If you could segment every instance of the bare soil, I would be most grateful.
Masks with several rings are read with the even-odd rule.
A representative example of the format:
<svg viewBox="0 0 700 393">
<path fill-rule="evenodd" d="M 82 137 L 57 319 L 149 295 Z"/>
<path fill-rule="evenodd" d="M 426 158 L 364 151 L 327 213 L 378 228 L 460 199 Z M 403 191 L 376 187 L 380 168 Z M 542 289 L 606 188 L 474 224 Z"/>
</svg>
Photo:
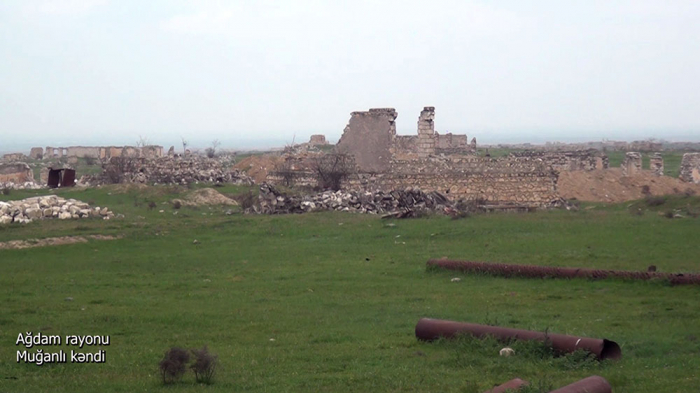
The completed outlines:
<svg viewBox="0 0 700 393">
<path fill-rule="evenodd" d="M 254 179 L 257 184 L 262 183 L 266 179 L 268 172 L 273 171 L 276 165 L 281 161 L 281 157 L 277 156 L 263 155 L 257 155 L 245 158 L 238 163 L 234 165 L 234 168 L 238 169 L 246 173 Z"/>
<path fill-rule="evenodd" d="M 120 238 L 118 237 L 106 235 L 87 235 L 85 236 L 69 236 L 38 239 L 15 240 L 3 242 L 0 242 L 0 250 L 5 249 L 23 249 L 37 247 L 52 246 L 81 243 L 87 243 L 88 239 L 95 240 L 114 240 Z"/>
<path fill-rule="evenodd" d="M 688 192 L 700 194 L 700 185 L 685 183 L 676 178 L 665 176 L 656 176 L 650 171 L 644 170 L 632 176 L 624 177 L 621 168 L 611 168 L 606 170 L 584 171 L 562 171 L 559 176 L 558 187 L 560 195 L 566 199 L 577 199 L 583 201 L 614 203 L 640 199 L 646 196 L 643 191 L 644 186 L 648 186 L 650 195 L 667 195 Z"/>
<path fill-rule="evenodd" d="M 203 188 L 192 192 L 183 199 L 176 199 L 172 202 L 179 201 L 182 205 L 191 206 L 214 205 L 238 205 L 238 202 L 221 194 L 213 188 Z"/>
</svg>

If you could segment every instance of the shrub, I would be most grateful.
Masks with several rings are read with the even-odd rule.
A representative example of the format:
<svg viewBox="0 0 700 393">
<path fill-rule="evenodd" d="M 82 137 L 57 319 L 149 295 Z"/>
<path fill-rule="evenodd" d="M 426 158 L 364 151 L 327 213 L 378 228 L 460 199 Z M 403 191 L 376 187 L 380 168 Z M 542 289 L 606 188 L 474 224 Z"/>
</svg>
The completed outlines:
<svg viewBox="0 0 700 393">
<path fill-rule="evenodd" d="M 148 209 L 151 210 L 155 209 L 157 206 L 157 205 L 154 201 L 150 201 L 148 204 Z"/>
<path fill-rule="evenodd" d="M 251 191 L 238 195 L 235 198 L 243 210 L 246 211 L 252 208 L 256 205 L 258 200 L 257 196 Z"/>
<path fill-rule="evenodd" d="M 663 217 L 670 219 L 674 218 L 674 214 L 673 211 L 669 210 L 665 212 L 664 213 Z"/>
<path fill-rule="evenodd" d="M 2 188 L 0 191 L 1 194 L 4 195 L 10 195 L 11 191 L 11 189 L 9 188 Z"/>
<path fill-rule="evenodd" d="M 174 209 L 179 209 L 183 206 L 182 205 L 181 201 L 176 199 L 177 200 L 174 200 L 172 204 Z"/>
<path fill-rule="evenodd" d="M 179 380 L 186 371 L 186 366 L 189 361 L 190 357 L 189 353 L 185 349 L 174 347 L 165 353 L 164 357 L 159 364 L 160 371 L 164 384 L 172 383 Z"/>
<path fill-rule="evenodd" d="M 326 190 L 331 190 L 336 191 L 340 190 L 343 181 L 356 171 L 354 157 L 347 154 L 332 153 L 321 156 L 312 162 L 311 168 L 315 175 L 319 188 Z"/>
<path fill-rule="evenodd" d="M 191 351 L 194 358 L 194 362 L 190 367 L 195 374 L 196 381 L 200 383 L 211 384 L 216 370 L 217 360 L 217 356 L 210 353 L 205 345 L 202 349 L 201 349 L 192 349 Z"/>
<path fill-rule="evenodd" d="M 643 195 L 647 196 L 651 195 L 651 193 L 649 185 L 643 185 L 641 191 Z"/>
<path fill-rule="evenodd" d="M 666 198 L 662 196 L 655 196 L 657 197 L 651 196 L 647 196 L 645 199 L 646 204 L 651 207 L 656 206 L 660 206 L 666 203 Z"/>
</svg>

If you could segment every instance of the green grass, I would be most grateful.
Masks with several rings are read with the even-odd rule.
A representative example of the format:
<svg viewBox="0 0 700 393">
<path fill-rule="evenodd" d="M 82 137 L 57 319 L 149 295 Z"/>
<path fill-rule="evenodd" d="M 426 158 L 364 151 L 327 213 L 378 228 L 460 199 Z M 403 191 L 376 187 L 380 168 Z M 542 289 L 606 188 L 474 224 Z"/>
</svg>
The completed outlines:
<svg viewBox="0 0 700 393">
<path fill-rule="evenodd" d="M 441 257 L 532 264 L 642 270 L 653 263 L 661 271 L 698 271 L 700 218 L 668 219 L 660 215 L 667 209 L 693 209 L 700 206 L 698 197 L 670 197 L 663 205 L 648 207 L 644 201 L 612 206 L 587 204 L 578 212 L 556 211 L 521 214 L 478 215 L 456 221 L 443 217 L 388 221 L 375 216 L 341 213 L 276 216 L 224 215 L 226 207 L 173 208 L 167 203 L 185 188 L 157 187 L 120 193 L 114 188 L 57 190 L 63 196 L 89 201 L 127 216 L 120 220 L 43 221 L 21 226 L 0 227 L 0 240 L 98 233 L 123 235 L 119 240 L 19 250 L 0 250 L 0 392 L 253 391 L 280 392 L 406 391 L 479 392 L 518 376 L 544 388 L 559 387 L 595 373 L 607 378 L 616 392 L 695 392 L 700 382 L 700 287 L 673 287 L 657 282 L 510 279 L 425 270 L 426 260 Z M 498 357 L 502 343 L 469 339 L 425 343 L 415 340 L 414 326 L 421 316 L 612 339 L 622 345 L 622 361 L 595 363 L 580 354 L 556 358 L 536 344 L 514 342 L 515 357 Z M 64 364 L 39 366 L 15 363 L 17 334 L 28 331 L 49 334 L 110 335 L 106 364 Z M 193 348 L 205 345 L 219 357 L 220 365 L 212 385 L 197 385 L 190 373 L 175 385 L 162 387 L 157 370 L 159 360 L 170 346 Z M 233 196 L 249 189 L 231 186 L 219 190 Z M 37 191 L 13 191 L 6 199 L 34 195 Z M 157 203 L 157 209 L 148 210 L 150 200 Z M 48 353 L 58 348 L 42 347 Z"/>
</svg>

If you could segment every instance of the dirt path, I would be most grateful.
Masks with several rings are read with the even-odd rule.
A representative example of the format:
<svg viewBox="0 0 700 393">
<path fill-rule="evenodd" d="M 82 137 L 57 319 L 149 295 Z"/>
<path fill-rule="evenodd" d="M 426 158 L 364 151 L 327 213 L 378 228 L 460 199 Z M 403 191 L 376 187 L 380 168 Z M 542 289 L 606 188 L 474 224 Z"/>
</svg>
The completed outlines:
<svg viewBox="0 0 700 393">
<path fill-rule="evenodd" d="M 88 239 L 95 240 L 113 240 L 121 238 L 121 236 L 99 235 L 88 235 L 84 236 L 69 236 L 38 239 L 15 240 L 3 242 L 0 242 L 0 250 L 5 249 L 21 249 L 37 247 L 82 243 L 87 243 Z"/>
</svg>

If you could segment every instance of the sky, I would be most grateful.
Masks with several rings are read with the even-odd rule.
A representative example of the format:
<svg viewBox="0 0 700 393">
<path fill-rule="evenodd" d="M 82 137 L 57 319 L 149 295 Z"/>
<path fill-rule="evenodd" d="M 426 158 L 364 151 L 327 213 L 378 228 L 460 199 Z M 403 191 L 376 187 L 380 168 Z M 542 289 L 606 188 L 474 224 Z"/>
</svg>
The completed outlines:
<svg viewBox="0 0 700 393">
<path fill-rule="evenodd" d="M 700 0 L 475 1 L 253 0 L 244 1 L 120 0 L 0 0 L 0 151 L 42 146 L 133 144 L 140 138 L 168 147 L 187 139 L 191 146 L 207 147 L 216 139 L 226 148 L 263 148 L 307 141 L 311 134 L 320 133 L 337 142 L 352 112 L 377 107 L 396 107 L 398 134 L 415 134 L 418 115 L 424 106 L 436 106 L 436 131 L 468 134 L 480 143 L 657 139 L 700 140 L 700 9 Z"/>
</svg>

